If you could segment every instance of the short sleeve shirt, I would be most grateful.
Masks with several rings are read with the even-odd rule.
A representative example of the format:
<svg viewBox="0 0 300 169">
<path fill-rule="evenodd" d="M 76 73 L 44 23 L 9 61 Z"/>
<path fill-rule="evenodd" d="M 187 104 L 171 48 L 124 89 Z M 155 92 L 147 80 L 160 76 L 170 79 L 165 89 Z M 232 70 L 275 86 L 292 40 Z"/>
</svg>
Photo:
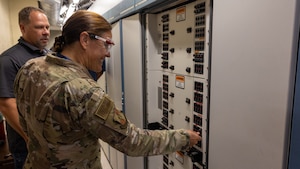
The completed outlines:
<svg viewBox="0 0 300 169">
<path fill-rule="evenodd" d="M 36 47 L 28 43 L 21 37 L 18 41 L 18 43 L 2 53 L 0 56 L 0 98 L 15 98 L 13 90 L 13 85 L 15 77 L 19 69 L 30 59 L 41 56 L 46 54 L 47 50 L 45 49 L 42 51 Z M 25 142 L 21 136 L 10 126 L 6 123 L 7 125 L 7 130 L 9 146 L 11 153 L 22 152 L 27 151 Z"/>
</svg>

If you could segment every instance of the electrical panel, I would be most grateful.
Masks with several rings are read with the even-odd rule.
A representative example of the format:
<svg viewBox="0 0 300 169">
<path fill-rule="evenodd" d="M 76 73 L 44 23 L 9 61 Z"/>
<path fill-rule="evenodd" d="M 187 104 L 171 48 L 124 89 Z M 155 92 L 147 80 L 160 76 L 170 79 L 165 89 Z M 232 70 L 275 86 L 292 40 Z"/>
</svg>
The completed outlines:
<svg viewBox="0 0 300 169">
<path fill-rule="evenodd" d="M 278 0 L 272 4 L 259 1 L 240 1 L 182 0 L 171 0 L 161 1 L 157 0 L 141 10 L 137 10 L 139 17 L 130 17 L 117 23 L 113 30 L 113 38 L 116 44 L 112 50 L 111 57 L 107 63 L 107 90 L 117 105 L 121 106 L 130 120 L 142 127 L 153 129 L 178 129 L 183 128 L 198 131 L 203 140 L 186 152 L 179 152 L 149 157 L 142 159 L 125 157 L 112 149 L 106 151 L 113 168 L 180 169 L 280 168 L 286 164 L 286 159 L 281 158 L 287 154 L 287 148 L 284 143 L 289 142 L 289 134 L 285 128 L 290 125 L 289 117 L 294 93 L 293 81 L 295 64 L 297 39 L 299 32 L 299 2 L 295 0 L 285 2 Z M 123 12 L 124 17 L 132 14 Z M 274 73 L 275 68 L 279 68 L 278 73 Z M 281 24 L 274 18 L 280 18 Z M 151 0 L 141 2 L 146 4 Z M 248 9 L 255 9 L 254 13 Z M 127 4 L 127 0 L 121 2 Z M 129 9 L 137 9 L 135 6 Z"/>
<path fill-rule="evenodd" d="M 161 110 L 159 123 L 162 129 L 180 129 L 182 128 L 194 130 L 200 133 L 202 140 L 196 145 L 186 152 L 178 152 L 162 156 L 161 163 L 163 169 L 202 169 L 207 168 L 208 140 L 208 98 L 209 66 L 209 34 L 210 12 L 210 6 L 209 1 L 200 0 L 189 3 L 179 4 L 155 15 L 156 18 L 154 19 L 149 19 L 149 30 L 153 20 L 156 20 L 156 32 L 158 37 L 155 46 L 157 46 L 159 61 L 155 62 L 150 60 L 154 60 L 153 56 L 149 56 L 149 64 L 148 76 L 159 74 L 160 78 L 161 92 L 158 96 L 161 103 L 160 112 Z M 160 67 L 150 65 L 154 63 L 159 64 Z M 155 36 L 155 31 L 150 31 L 152 36 Z M 148 83 L 151 89 L 152 84 Z M 149 166 L 151 169 L 156 167 Z"/>
</svg>

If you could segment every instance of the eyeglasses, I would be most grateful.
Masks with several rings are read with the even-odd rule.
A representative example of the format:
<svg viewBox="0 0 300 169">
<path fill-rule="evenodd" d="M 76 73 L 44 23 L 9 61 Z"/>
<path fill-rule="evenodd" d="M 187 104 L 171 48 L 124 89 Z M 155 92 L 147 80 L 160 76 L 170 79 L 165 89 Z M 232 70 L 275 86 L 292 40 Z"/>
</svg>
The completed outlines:
<svg viewBox="0 0 300 169">
<path fill-rule="evenodd" d="M 111 49 L 113 45 L 115 45 L 113 41 L 110 39 L 106 39 L 94 34 L 90 33 L 88 33 L 90 38 L 93 39 L 99 40 L 104 42 L 104 45 L 108 53 L 109 52 L 110 52 Z"/>
</svg>

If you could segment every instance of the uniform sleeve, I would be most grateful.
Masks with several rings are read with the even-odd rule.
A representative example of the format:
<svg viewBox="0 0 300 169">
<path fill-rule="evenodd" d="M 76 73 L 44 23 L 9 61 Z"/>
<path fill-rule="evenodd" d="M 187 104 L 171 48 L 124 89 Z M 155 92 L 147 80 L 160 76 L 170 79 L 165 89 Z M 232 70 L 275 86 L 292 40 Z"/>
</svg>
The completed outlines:
<svg viewBox="0 0 300 169">
<path fill-rule="evenodd" d="M 21 83 L 20 82 L 20 81 L 24 81 L 24 77 L 20 76 L 22 75 L 21 71 L 22 73 L 22 67 L 20 70 L 20 73 L 17 74 L 14 82 L 14 92 L 16 93 L 14 93 L 16 97 L 16 101 L 19 114 L 19 121 L 22 128 L 25 133 L 28 134 L 27 132 L 27 128 L 26 123 L 23 112 L 19 110 L 19 106 L 21 105 L 18 99 L 18 93 L 24 94 L 23 93 L 20 88 L 23 88 L 23 84 Z"/>
<path fill-rule="evenodd" d="M 86 98 L 88 98 L 84 106 L 86 111 L 82 117 L 80 122 L 83 128 L 84 128 L 91 133 L 96 137 L 99 138 L 118 150 L 130 156 L 148 156 L 153 155 L 166 154 L 177 151 L 182 150 L 186 150 L 189 146 L 189 135 L 183 130 L 148 130 L 142 129 L 137 127 L 128 120 L 125 115 L 116 108 L 114 103 L 100 88 L 94 87 L 96 88 L 90 88 L 86 93 Z"/>
</svg>

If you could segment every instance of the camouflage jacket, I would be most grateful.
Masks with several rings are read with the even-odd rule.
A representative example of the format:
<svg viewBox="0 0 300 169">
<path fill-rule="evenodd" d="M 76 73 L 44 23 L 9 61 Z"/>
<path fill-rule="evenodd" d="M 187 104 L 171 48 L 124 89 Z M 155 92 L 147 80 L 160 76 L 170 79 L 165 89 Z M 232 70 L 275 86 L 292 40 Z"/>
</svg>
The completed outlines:
<svg viewBox="0 0 300 169">
<path fill-rule="evenodd" d="M 130 156 L 146 156 L 170 153 L 175 151 L 187 149 L 189 144 L 189 135 L 183 130 L 147 130 L 138 128 L 127 120 L 123 113 L 116 109 L 115 104 L 97 83 L 89 74 L 86 68 L 70 60 L 57 57 L 52 54 L 48 54 L 47 56 L 33 59 L 26 63 L 21 69 L 16 77 L 14 89 L 20 114 L 20 121 L 21 125 L 29 137 L 29 141 L 28 146 L 29 152 L 24 168 L 40 169 L 41 168 L 82 169 L 86 168 L 101 169 L 100 156 L 100 149 L 99 138 L 118 150 Z"/>
</svg>

